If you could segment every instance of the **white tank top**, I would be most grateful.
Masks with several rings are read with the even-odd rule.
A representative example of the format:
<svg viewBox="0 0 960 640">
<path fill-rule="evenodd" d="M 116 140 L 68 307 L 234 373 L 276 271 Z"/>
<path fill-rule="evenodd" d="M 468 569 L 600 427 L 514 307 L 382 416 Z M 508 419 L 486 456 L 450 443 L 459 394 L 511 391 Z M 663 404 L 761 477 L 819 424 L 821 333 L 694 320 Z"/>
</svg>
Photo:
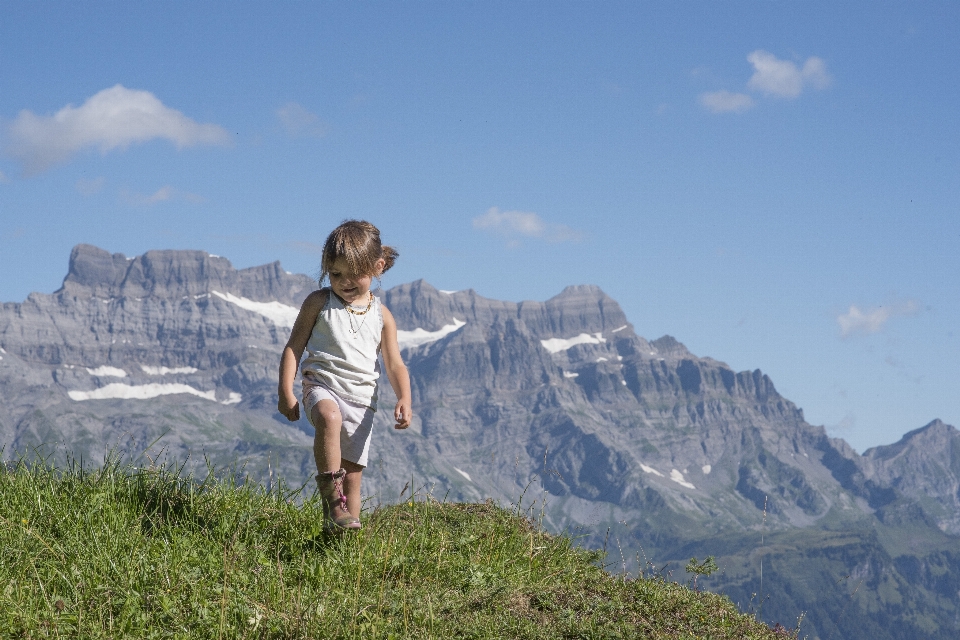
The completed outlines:
<svg viewBox="0 0 960 640">
<path fill-rule="evenodd" d="M 380 374 L 379 355 L 383 321 L 379 298 L 374 296 L 368 311 L 363 316 L 350 313 L 339 298 L 327 289 L 327 301 L 318 317 L 306 347 L 307 355 L 301 366 L 304 385 L 323 384 L 343 399 L 364 405 L 376 410 L 377 384 Z"/>
</svg>

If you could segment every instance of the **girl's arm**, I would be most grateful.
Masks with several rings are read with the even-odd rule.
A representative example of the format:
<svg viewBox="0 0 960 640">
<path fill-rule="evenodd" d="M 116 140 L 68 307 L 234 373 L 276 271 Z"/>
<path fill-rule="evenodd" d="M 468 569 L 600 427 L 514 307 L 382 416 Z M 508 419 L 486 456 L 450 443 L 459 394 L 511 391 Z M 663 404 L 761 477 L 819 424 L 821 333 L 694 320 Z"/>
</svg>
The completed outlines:
<svg viewBox="0 0 960 640">
<path fill-rule="evenodd" d="M 300 416 L 299 404 L 293 390 L 293 384 L 303 352 L 309 339 L 318 316 L 327 300 L 327 291 L 322 289 L 312 293 L 307 297 L 302 305 L 289 339 L 284 348 L 282 354 L 279 373 L 278 396 L 278 410 L 290 421 L 297 421 Z"/>
<path fill-rule="evenodd" d="M 381 304 L 383 316 L 383 326 L 381 338 L 381 350 L 387 375 L 391 385 L 398 399 L 393 416 L 396 420 L 395 429 L 405 429 L 410 425 L 412 417 L 411 391 L 409 375 L 407 369 L 402 360 L 397 339 L 397 332 L 395 320 L 387 308 Z"/>
</svg>

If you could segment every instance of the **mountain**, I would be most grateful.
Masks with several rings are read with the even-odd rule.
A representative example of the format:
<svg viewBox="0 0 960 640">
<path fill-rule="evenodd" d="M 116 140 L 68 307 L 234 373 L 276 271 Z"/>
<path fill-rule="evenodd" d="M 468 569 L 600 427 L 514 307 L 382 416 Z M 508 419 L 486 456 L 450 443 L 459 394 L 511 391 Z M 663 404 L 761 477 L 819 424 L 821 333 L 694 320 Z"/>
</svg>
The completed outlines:
<svg viewBox="0 0 960 640">
<path fill-rule="evenodd" d="M 722 362 L 694 355 L 670 335 L 651 341 L 637 335 L 617 303 L 595 286 L 571 286 L 546 302 L 504 302 L 484 298 L 473 291 L 443 292 L 420 280 L 381 293 L 398 322 L 400 344 L 412 376 L 415 422 L 405 433 L 389 428 L 393 396 L 384 383 L 371 460 L 363 482 L 371 503 L 396 501 L 409 487 L 449 500 L 518 502 L 552 529 L 580 536 L 583 544 L 606 547 L 611 570 L 678 572 L 692 556 L 714 555 L 723 570 L 705 583 L 769 620 L 790 625 L 805 611 L 802 634 L 812 638 L 954 638 L 960 628 L 960 537 L 958 433 L 938 420 L 892 444 L 857 454 L 848 444 L 805 422 L 802 411 L 779 393 L 760 370 L 736 372 Z M 63 463 L 69 453 L 97 463 L 107 450 L 164 457 L 200 474 L 208 463 L 263 482 L 309 483 L 314 472 L 308 423 L 290 424 L 276 412 L 276 368 L 299 305 L 316 282 L 274 264 L 236 271 L 227 260 L 199 251 L 152 251 L 133 259 L 79 244 L 61 290 L 0 307 L 0 438 L 7 458 L 29 450 Z"/>
</svg>

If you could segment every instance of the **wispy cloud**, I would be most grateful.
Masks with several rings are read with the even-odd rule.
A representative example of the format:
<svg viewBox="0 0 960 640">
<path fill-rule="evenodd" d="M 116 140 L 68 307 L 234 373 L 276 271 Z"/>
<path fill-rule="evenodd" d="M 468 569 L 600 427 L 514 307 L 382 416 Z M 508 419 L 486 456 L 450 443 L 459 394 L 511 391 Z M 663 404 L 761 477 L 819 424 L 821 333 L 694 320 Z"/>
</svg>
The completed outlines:
<svg viewBox="0 0 960 640">
<path fill-rule="evenodd" d="M 93 179 L 80 179 L 75 182 L 75 188 L 81 195 L 90 196 L 100 192 L 105 184 L 105 178 L 101 176 Z"/>
<path fill-rule="evenodd" d="M 276 114 L 278 119 L 288 136 L 293 138 L 306 137 L 322 137 L 326 132 L 326 128 L 317 116 L 296 102 L 290 102 L 277 109 Z"/>
<path fill-rule="evenodd" d="M 836 319 L 841 332 L 841 337 L 847 338 L 860 334 L 876 333 L 882 330 L 887 321 L 893 317 L 914 315 L 920 310 L 919 304 L 912 299 L 905 302 L 862 310 L 856 305 L 851 305 L 847 312 L 839 315 Z"/>
<path fill-rule="evenodd" d="M 827 73 L 825 62 L 819 57 L 809 57 L 801 67 L 792 61 L 779 59 L 771 53 L 761 50 L 756 50 L 748 55 L 747 59 L 755 69 L 754 73 L 747 83 L 749 88 L 767 95 L 783 98 L 797 98 L 805 88 L 824 89 L 831 83 L 831 76 Z"/>
<path fill-rule="evenodd" d="M 491 207 L 487 212 L 473 219 L 472 224 L 475 229 L 491 232 L 504 237 L 511 246 L 518 244 L 520 239 L 524 237 L 544 240 L 548 242 L 557 242 L 578 241 L 583 238 L 583 233 L 566 225 L 549 223 L 545 221 L 536 213 L 511 210 L 502 212 L 498 207 Z"/>
<path fill-rule="evenodd" d="M 838 423 L 826 426 L 832 432 L 847 432 L 852 430 L 857 424 L 857 419 L 855 414 L 849 411 Z"/>
<path fill-rule="evenodd" d="M 703 93 L 699 96 L 699 101 L 705 108 L 714 113 L 729 113 L 727 112 L 740 113 L 746 111 L 754 107 L 755 103 L 752 97 L 743 93 L 736 93 L 723 90 Z"/>
<path fill-rule="evenodd" d="M 193 203 L 201 203 L 207 200 L 202 196 L 188 192 L 180 191 L 167 184 L 151 194 L 143 194 L 129 191 L 125 189 L 120 191 L 120 196 L 123 201 L 130 205 L 137 206 L 151 206 L 156 204 L 173 200 L 183 200 Z"/>
<path fill-rule="evenodd" d="M 808 88 L 820 90 L 830 85 L 832 79 L 826 68 L 826 62 L 821 58 L 812 55 L 801 64 L 794 61 L 779 59 L 773 54 L 763 50 L 756 50 L 747 55 L 747 61 L 752 65 L 754 72 L 747 82 L 747 89 L 768 97 L 791 99 L 797 98 Z M 699 94 L 698 100 L 702 107 L 714 113 L 742 113 L 751 109 L 756 105 L 755 99 L 747 93 L 719 90 Z"/>
<path fill-rule="evenodd" d="M 293 240 L 286 243 L 286 246 L 293 250 L 298 252 L 316 255 L 322 255 L 323 249 L 323 245 L 312 242 L 299 240 Z"/>
<path fill-rule="evenodd" d="M 100 91 L 78 107 L 67 105 L 51 116 L 37 115 L 27 110 L 22 110 L 7 129 L 6 152 L 20 162 L 26 175 L 36 174 L 67 161 L 76 153 L 86 148 L 98 148 L 103 153 L 159 138 L 171 141 L 178 149 L 198 145 L 228 145 L 232 141 L 226 131 L 218 125 L 197 123 L 179 111 L 166 106 L 149 91 L 127 89 L 119 84 L 111 88 Z"/>
</svg>

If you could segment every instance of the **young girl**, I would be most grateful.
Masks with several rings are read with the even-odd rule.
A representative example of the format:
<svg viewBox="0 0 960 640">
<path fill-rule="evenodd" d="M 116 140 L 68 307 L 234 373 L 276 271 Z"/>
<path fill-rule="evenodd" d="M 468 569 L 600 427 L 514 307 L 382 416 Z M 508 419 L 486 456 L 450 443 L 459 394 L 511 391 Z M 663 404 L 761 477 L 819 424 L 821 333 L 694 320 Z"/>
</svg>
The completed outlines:
<svg viewBox="0 0 960 640">
<path fill-rule="evenodd" d="M 291 421 L 299 420 L 300 409 L 292 387 L 304 349 L 308 352 L 302 364 L 303 400 L 304 410 L 315 429 L 314 452 L 318 473 L 316 478 L 324 506 L 325 528 L 359 529 L 361 475 L 368 459 L 371 431 L 377 400 L 377 383 L 380 373 L 378 354 L 382 355 L 388 379 L 398 399 L 394 411 L 395 429 L 407 429 L 412 418 L 410 380 L 398 346 L 396 324 L 391 314 L 370 291 L 372 281 L 392 266 L 398 254 L 393 248 L 381 245 L 379 230 L 367 221 L 347 220 L 327 237 L 322 253 L 320 283 L 328 276 L 330 286 L 311 293 L 304 301 L 281 358 L 277 409 Z"/>
</svg>

